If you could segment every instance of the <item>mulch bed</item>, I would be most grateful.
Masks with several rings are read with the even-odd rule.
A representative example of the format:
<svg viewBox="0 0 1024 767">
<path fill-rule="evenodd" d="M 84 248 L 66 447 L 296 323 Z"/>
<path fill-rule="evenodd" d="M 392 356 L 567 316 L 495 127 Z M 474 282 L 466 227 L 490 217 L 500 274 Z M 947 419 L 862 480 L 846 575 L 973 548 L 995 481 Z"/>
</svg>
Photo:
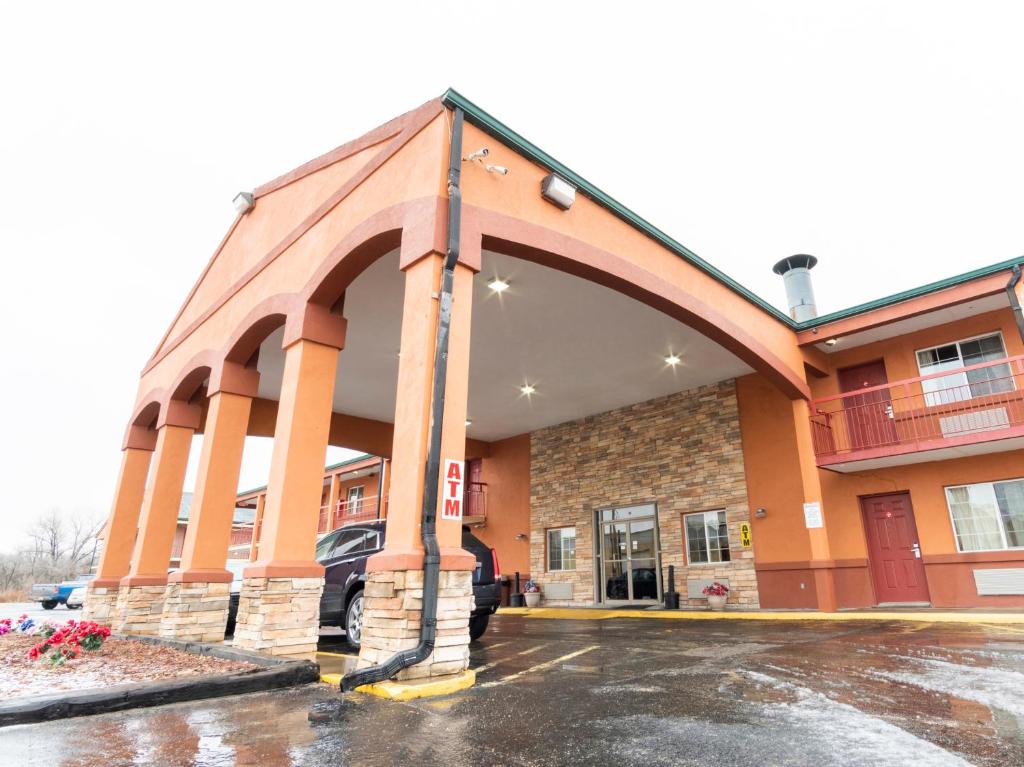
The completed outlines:
<svg viewBox="0 0 1024 767">
<path fill-rule="evenodd" d="M 46 659 L 32 660 L 27 657 L 29 649 L 41 640 L 37 637 L 11 633 L 0 637 L 0 699 L 52 694 L 58 692 L 103 688 L 115 685 L 177 679 L 184 677 L 226 674 L 257 669 L 256 664 L 185 652 L 174 648 L 114 637 L 108 638 L 99 650 L 92 652 L 81 651 L 77 659 L 68 661 L 62 666 L 53 667 Z"/>
</svg>

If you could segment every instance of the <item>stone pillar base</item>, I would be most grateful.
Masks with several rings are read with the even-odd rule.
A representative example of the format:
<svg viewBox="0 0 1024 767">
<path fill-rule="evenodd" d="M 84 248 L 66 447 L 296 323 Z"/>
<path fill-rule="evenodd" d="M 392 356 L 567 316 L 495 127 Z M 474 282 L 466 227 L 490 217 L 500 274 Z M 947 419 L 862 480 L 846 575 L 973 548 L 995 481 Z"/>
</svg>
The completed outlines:
<svg viewBox="0 0 1024 767">
<path fill-rule="evenodd" d="M 233 645 L 238 648 L 260 651 L 274 655 L 311 656 L 315 655 L 319 634 L 319 605 L 324 583 L 324 577 L 257 577 L 243 579 Z"/>
<path fill-rule="evenodd" d="M 117 614 L 112 627 L 114 631 L 127 634 L 158 635 L 162 614 L 166 585 L 148 585 L 130 586 L 122 585 L 119 590 L 116 608 Z"/>
<path fill-rule="evenodd" d="M 86 592 L 86 598 L 82 614 L 82 621 L 93 621 L 101 625 L 108 627 L 112 626 L 118 614 L 117 607 L 120 585 L 106 586 L 91 585 Z"/>
<path fill-rule="evenodd" d="M 168 584 L 159 629 L 159 636 L 169 638 L 202 642 L 223 642 L 227 619 L 230 595 L 230 583 L 220 582 L 177 582 Z"/>
<path fill-rule="evenodd" d="M 423 589 L 423 570 L 381 571 L 370 573 L 365 587 L 361 646 L 357 669 L 381 664 L 398 651 L 415 647 L 419 643 Z M 474 606 L 471 571 L 441 571 L 439 582 L 436 641 L 433 652 L 424 662 L 402 670 L 395 679 L 402 681 L 458 674 L 468 669 L 470 640 L 468 621 Z"/>
</svg>

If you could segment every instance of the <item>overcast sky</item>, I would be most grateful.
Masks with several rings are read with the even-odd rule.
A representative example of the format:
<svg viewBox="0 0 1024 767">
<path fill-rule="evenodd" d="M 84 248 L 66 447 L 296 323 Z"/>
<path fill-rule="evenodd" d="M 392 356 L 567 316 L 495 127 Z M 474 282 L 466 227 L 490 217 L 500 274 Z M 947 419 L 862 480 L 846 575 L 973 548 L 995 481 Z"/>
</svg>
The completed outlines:
<svg viewBox="0 0 1024 767">
<path fill-rule="evenodd" d="M 1023 6 L 1018 3 L 718 3 L 628 4 L 566 3 L 265 4 L 251 1 L 162 5 L 160 14 L 143 3 L 8 3 L 0 16 L 0 240 L 3 273 L 0 312 L 6 346 L 0 378 L 0 549 L 15 546 L 32 516 L 52 507 L 106 515 L 117 471 L 121 438 L 142 367 L 233 218 L 231 198 L 442 93 L 450 85 L 758 294 L 784 308 L 783 288 L 769 267 L 782 256 L 805 251 L 821 258 L 814 275 L 819 307 L 826 312 L 1024 253 Z M 268 449 L 247 445 L 243 486 L 265 481 Z"/>
</svg>

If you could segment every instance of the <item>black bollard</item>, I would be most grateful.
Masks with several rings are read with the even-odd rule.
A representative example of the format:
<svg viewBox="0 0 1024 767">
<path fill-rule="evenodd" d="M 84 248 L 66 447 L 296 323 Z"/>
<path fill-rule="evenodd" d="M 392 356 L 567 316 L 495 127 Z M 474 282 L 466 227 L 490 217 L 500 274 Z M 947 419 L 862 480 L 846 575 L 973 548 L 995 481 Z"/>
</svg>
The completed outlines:
<svg viewBox="0 0 1024 767">
<path fill-rule="evenodd" d="M 680 602 L 679 594 L 675 591 L 674 582 L 674 566 L 669 564 L 668 571 L 668 581 L 667 588 L 664 594 L 664 603 L 666 609 L 678 610 Z"/>
<path fill-rule="evenodd" d="M 520 577 L 520 572 L 516 571 L 514 575 L 514 592 L 510 595 L 509 604 L 510 607 L 524 607 L 524 596 L 521 592 Z"/>
</svg>

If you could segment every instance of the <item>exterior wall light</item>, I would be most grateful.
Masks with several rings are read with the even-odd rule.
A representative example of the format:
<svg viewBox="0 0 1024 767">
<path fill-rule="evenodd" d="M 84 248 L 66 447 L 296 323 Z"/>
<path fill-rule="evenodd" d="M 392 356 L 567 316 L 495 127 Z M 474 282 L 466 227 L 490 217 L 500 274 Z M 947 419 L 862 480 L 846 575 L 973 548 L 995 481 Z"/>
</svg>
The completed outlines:
<svg viewBox="0 0 1024 767">
<path fill-rule="evenodd" d="M 665 362 L 670 366 L 674 367 L 680 364 L 682 360 L 677 354 L 671 353 L 664 358 Z"/>
<path fill-rule="evenodd" d="M 835 347 L 838 343 L 838 339 L 836 338 L 830 338 L 825 341 L 825 344 L 830 347 Z"/>
<path fill-rule="evenodd" d="M 233 199 L 233 204 L 236 211 L 239 215 L 243 215 L 250 211 L 254 206 L 255 202 L 253 194 L 246 192 L 239 192 Z"/>
<path fill-rule="evenodd" d="M 765 508 L 761 507 L 756 509 L 755 514 L 756 518 L 763 518 L 767 516 L 767 512 Z"/>
<path fill-rule="evenodd" d="M 521 393 L 528 396 L 533 394 L 536 390 L 535 387 L 529 384 L 526 384 L 520 387 Z"/>
<path fill-rule="evenodd" d="M 467 427 L 467 428 L 472 425 L 472 420 L 467 419 L 465 422 L 465 427 Z"/>
<path fill-rule="evenodd" d="M 542 196 L 547 200 L 564 210 L 568 210 L 572 205 L 575 199 L 576 191 L 576 187 L 553 173 L 551 173 L 542 180 L 541 189 Z"/>
<path fill-rule="evenodd" d="M 506 281 L 496 277 L 492 281 L 488 283 L 488 287 L 494 292 L 500 294 L 509 288 L 510 284 Z"/>
</svg>

